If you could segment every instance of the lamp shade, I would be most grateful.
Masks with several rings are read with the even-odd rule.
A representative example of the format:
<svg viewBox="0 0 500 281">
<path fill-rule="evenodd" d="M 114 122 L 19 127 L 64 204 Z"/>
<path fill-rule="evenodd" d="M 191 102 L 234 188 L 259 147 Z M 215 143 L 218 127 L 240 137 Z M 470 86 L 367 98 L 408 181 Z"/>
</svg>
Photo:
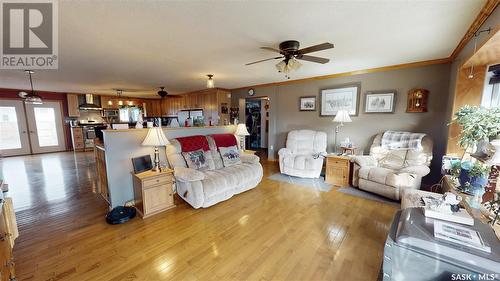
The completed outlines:
<svg viewBox="0 0 500 281">
<path fill-rule="evenodd" d="M 235 133 L 236 135 L 241 136 L 246 136 L 250 135 L 250 134 L 247 129 L 245 124 L 241 123 L 242 124 L 238 124 L 237 129 Z"/>
<path fill-rule="evenodd" d="M 143 146 L 164 146 L 170 144 L 168 140 L 160 127 L 152 127 L 154 128 L 150 128 L 148 132 L 146 137 L 142 143 Z"/>
<path fill-rule="evenodd" d="M 343 123 L 352 122 L 352 121 L 349 115 L 348 111 L 344 110 L 338 110 L 338 111 L 334 119 L 333 118 L 333 122 Z"/>
</svg>

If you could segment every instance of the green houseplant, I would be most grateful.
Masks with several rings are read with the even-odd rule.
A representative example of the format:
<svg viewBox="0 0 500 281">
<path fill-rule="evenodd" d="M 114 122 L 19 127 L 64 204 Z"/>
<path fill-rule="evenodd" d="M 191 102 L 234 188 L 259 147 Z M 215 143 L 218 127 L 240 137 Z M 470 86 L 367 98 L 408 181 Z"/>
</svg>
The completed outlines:
<svg viewBox="0 0 500 281">
<path fill-rule="evenodd" d="M 480 141 L 488 141 L 500 134 L 500 108 L 488 108 L 466 105 L 458 110 L 455 114 L 455 118 L 452 122 L 461 126 L 462 130 L 458 144 L 466 150 L 475 146 Z"/>
</svg>

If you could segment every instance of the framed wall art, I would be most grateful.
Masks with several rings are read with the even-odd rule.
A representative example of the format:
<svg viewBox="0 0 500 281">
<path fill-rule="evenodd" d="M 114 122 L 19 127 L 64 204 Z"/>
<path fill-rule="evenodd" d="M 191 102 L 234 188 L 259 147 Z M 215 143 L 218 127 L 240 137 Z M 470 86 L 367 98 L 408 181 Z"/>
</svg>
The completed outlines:
<svg viewBox="0 0 500 281">
<path fill-rule="evenodd" d="M 299 110 L 302 111 L 316 111 L 316 96 L 304 96 L 299 98 Z"/>
<path fill-rule="evenodd" d="M 394 113 L 395 109 L 396 90 L 388 90 L 386 91 L 377 91 L 367 92 L 365 98 L 365 113 Z"/>
<path fill-rule="evenodd" d="M 358 113 L 358 108 L 361 85 L 360 83 L 355 83 L 357 84 L 352 84 L 339 86 L 334 88 L 325 89 L 321 90 L 321 105 L 320 116 L 335 116 L 338 110 L 347 110 L 351 116 L 356 116 Z"/>
</svg>

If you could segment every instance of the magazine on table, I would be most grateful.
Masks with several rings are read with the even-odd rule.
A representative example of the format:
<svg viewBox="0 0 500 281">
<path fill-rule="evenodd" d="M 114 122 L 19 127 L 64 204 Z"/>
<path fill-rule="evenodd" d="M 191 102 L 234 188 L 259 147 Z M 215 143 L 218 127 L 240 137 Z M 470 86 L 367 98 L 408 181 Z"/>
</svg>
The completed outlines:
<svg viewBox="0 0 500 281">
<path fill-rule="evenodd" d="M 491 248 L 485 244 L 479 232 L 469 228 L 460 226 L 455 224 L 444 222 L 445 221 L 434 220 L 434 238 L 440 239 L 456 244 L 480 250 L 491 254 Z"/>
</svg>

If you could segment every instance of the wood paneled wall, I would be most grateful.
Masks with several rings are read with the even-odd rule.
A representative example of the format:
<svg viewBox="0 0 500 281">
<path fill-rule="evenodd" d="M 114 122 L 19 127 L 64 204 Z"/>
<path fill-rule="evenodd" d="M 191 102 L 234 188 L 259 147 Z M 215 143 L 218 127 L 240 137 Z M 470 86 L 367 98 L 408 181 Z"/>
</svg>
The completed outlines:
<svg viewBox="0 0 500 281">
<path fill-rule="evenodd" d="M 451 119 L 453 120 L 455 112 L 465 105 L 480 105 L 483 91 L 485 78 L 487 67 L 485 66 L 476 66 L 473 71 L 474 77 L 469 79 L 470 68 L 458 68 L 457 80 L 455 90 L 455 95 Z M 462 156 L 464 150 L 457 144 L 461 130 L 460 126 L 456 124 L 450 124 L 448 132 L 447 154 Z"/>
</svg>

